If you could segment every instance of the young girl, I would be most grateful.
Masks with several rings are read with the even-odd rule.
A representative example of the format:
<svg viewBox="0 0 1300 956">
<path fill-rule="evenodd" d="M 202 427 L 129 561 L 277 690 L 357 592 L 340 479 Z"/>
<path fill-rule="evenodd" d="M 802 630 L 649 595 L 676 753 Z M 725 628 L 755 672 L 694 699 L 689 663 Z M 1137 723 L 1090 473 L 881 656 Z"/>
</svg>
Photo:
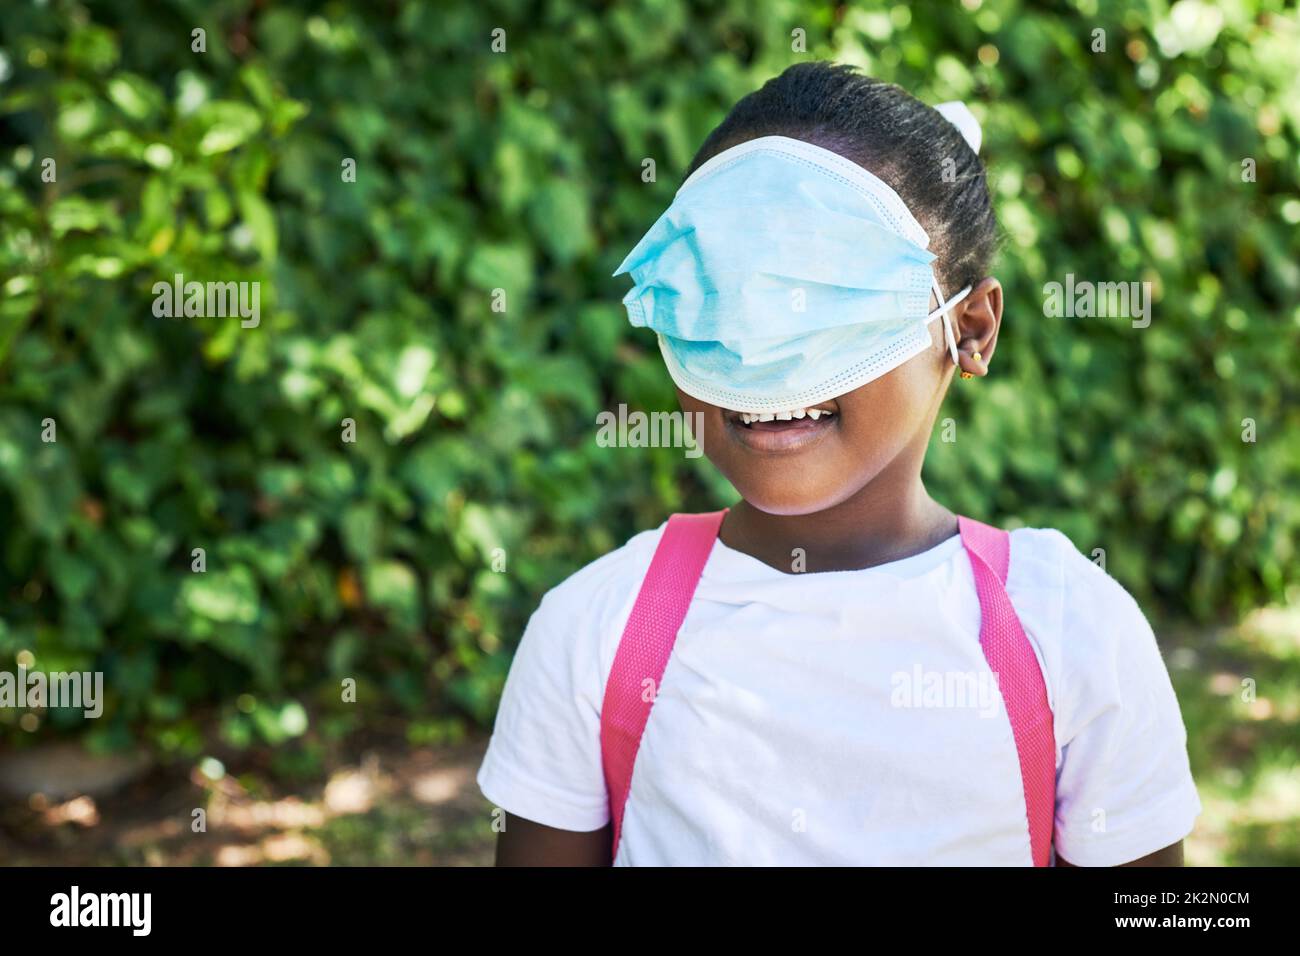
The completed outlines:
<svg viewBox="0 0 1300 956">
<path fill-rule="evenodd" d="M 702 147 L 677 198 L 620 267 L 637 283 L 625 300 L 632 323 L 654 329 L 689 421 L 703 421 L 702 448 L 743 499 L 724 513 L 676 517 L 581 570 L 544 596 L 519 645 L 478 782 L 487 798 L 507 813 L 497 849 L 500 864 L 729 865 L 1176 865 L 1201 805 L 1189 770 L 1180 711 L 1150 627 L 1131 597 L 1056 530 L 1024 528 L 1007 534 L 958 516 L 928 495 L 920 472 L 937 413 L 951 379 L 987 376 L 1002 319 L 1002 287 L 987 274 L 997 238 L 973 116 L 959 103 L 931 109 L 898 88 L 830 64 L 796 65 L 738 103 Z"/>
</svg>

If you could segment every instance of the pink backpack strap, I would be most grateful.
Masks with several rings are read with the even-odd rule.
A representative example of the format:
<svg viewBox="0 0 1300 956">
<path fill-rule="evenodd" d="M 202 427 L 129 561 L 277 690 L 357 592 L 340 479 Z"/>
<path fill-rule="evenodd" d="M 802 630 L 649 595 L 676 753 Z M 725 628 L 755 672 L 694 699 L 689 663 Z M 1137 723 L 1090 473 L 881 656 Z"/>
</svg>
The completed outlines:
<svg viewBox="0 0 1300 956">
<path fill-rule="evenodd" d="M 673 514 L 669 519 L 634 604 L 616 652 L 604 694 L 601 718 L 601 749 L 613 828 L 613 856 L 617 855 L 633 767 L 647 720 L 679 631 L 727 510 L 698 514 Z"/>
<path fill-rule="evenodd" d="M 994 674 L 1009 717 L 1019 759 L 1034 866 L 1048 866 L 1054 825 L 1055 791 L 1055 746 L 1053 721 L 1042 670 L 1006 591 L 1010 552 L 1009 533 L 959 515 L 959 531 L 971 564 L 981 611 L 980 642 L 987 661 Z"/>
</svg>

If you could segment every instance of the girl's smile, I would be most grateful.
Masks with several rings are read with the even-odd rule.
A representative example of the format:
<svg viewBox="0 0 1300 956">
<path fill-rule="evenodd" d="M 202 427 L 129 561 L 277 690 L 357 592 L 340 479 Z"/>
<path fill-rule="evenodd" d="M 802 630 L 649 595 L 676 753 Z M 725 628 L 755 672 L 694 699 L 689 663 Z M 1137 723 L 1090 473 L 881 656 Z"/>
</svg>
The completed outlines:
<svg viewBox="0 0 1300 956">
<path fill-rule="evenodd" d="M 811 406 L 774 413 L 748 413 L 719 408 L 725 423 L 725 433 L 729 439 L 753 451 L 766 454 L 780 454 L 800 451 L 821 440 L 840 425 L 840 409 L 838 400 L 833 399 Z"/>
</svg>

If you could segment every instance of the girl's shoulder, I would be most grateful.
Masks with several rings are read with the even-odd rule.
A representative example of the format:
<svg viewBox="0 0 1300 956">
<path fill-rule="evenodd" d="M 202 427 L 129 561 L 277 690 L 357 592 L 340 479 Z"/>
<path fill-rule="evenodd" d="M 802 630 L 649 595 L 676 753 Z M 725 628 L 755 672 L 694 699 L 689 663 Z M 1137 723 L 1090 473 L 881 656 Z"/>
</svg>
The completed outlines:
<svg viewBox="0 0 1300 956">
<path fill-rule="evenodd" d="M 637 533 L 621 546 L 584 566 L 556 585 L 544 594 L 534 616 L 542 621 L 563 621 L 570 630 L 591 630 L 601 633 L 607 632 L 609 624 L 628 612 L 651 561 L 666 523 L 655 528 Z"/>
<path fill-rule="evenodd" d="M 1086 555 L 1060 530 L 1049 528 L 1020 528 L 1010 532 L 1011 550 L 1008 591 L 1013 598 L 1017 592 L 1045 592 L 1058 595 L 1061 614 L 1074 620 L 1122 621 L 1131 625 L 1139 618 L 1145 626 L 1145 618 L 1136 602 L 1125 588 L 1106 568 L 1109 555 L 1102 545 L 1093 546 Z"/>
<path fill-rule="evenodd" d="M 1058 745 L 1067 742 L 1078 727 L 1105 710 L 1125 704 L 1124 686 L 1160 687 L 1168 693 L 1169 679 L 1153 629 L 1135 599 L 1104 567 L 1109 554 L 1102 544 L 1082 553 L 1068 537 L 1055 529 L 1027 528 L 1012 531 L 1008 594 L 1044 666 L 1052 705 L 1058 719 Z"/>
</svg>

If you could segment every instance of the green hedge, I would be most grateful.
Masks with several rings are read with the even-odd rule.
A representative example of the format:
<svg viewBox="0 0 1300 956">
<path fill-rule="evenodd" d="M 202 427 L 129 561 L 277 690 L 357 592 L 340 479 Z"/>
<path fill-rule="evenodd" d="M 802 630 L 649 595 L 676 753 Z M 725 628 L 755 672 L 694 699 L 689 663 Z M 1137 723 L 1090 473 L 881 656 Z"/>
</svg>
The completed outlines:
<svg viewBox="0 0 1300 956">
<path fill-rule="evenodd" d="M 54 711 L 34 734 L 0 710 L 0 738 L 33 742 L 62 727 L 104 747 L 141 739 L 183 755 L 199 753 L 214 718 L 228 743 L 258 743 L 397 717 L 427 740 L 459 720 L 489 721 L 521 625 L 544 589 L 675 509 L 702 509 L 730 499 L 710 466 L 670 450 L 598 448 L 595 418 L 605 408 L 671 409 L 674 395 L 652 342 L 625 325 L 614 266 L 669 200 L 694 149 L 734 100 L 793 62 L 823 57 L 856 62 L 930 101 L 966 98 L 985 122 L 984 151 L 1007 241 L 997 271 L 1007 290 L 1006 320 L 992 378 L 956 387 L 943 414 L 956 422 L 957 443 L 935 442 L 927 473 L 932 492 L 963 512 L 1007 523 L 1060 526 L 1083 550 L 1106 549 L 1108 568 L 1142 599 L 1200 619 L 1283 596 L 1296 564 L 1300 474 L 1296 374 L 1300 313 L 1300 90 L 1296 82 L 1297 16 L 1281 2 L 1076 4 L 1072 13 L 1004 0 L 906 7 L 739 0 L 722 3 L 256 3 L 246 0 L 82 4 L 53 0 L 0 11 L 0 218 L 0 670 L 28 650 L 42 669 L 104 669 L 111 701 L 94 726 Z M 1151 281 L 1157 290 L 1152 323 L 1046 317 L 1042 287 L 1069 274 L 1095 281 Z M 152 286 L 180 272 L 188 279 L 261 282 L 261 325 L 245 329 L 237 319 L 155 317 Z M 358 680 L 358 705 L 340 702 L 340 681 Z M 191 572 L 192 549 L 206 549 L 207 572 Z M 492 311 L 492 289 L 506 290 L 506 312 Z M 656 160 L 657 182 L 642 182 L 644 159 Z M 193 29 L 206 30 L 206 53 L 192 50 Z M 356 443 L 341 440 L 343 419 L 355 420 Z M 54 419 L 58 441 L 41 441 L 44 420 Z M 793 30 L 804 30 L 807 52 L 792 52 Z M 505 29 L 505 53 L 491 50 L 494 29 Z"/>
</svg>

